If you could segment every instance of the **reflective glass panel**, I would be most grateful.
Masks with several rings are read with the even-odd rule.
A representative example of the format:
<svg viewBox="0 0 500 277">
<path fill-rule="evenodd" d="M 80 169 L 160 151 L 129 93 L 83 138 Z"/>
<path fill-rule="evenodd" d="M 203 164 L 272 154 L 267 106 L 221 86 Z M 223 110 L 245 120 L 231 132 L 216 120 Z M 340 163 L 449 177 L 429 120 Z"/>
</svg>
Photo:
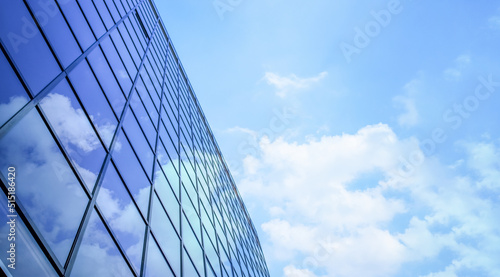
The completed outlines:
<svg viewBox="0 0 500 277">
<path fill-rule="evenodd" d="M 3 193 L 0 193 L 0 223 L 0 237 L 2 238 L 0 241 L 0 258 L 9 271 L 14 277 L 31 276 L 45 276 L 49 277 L 54 276 L 58 276 L 33 238 L 27 229 L 24 223 L 19 216 L 15 217 L 12 215 L 18 215 L 7 210 L 8 207 L 7 198 Z M 11 232 L 10 222 L 14 220 L 14 232 Z M 9 260 L 11 253 L 15 253 L 14 260 Z M 11 243 L 15 244 L 12 250 Z M 15 206 L 8 206 L 13 208 Z"/>
<path fill-rule="evenodd" d="M 33 94 L 36 94 L 61 72 L 61 70 L 28 11 L 22 1 L 0 1 L 0 36 L 7 50 L 24 77 Z"/>
<path fill-rule="evenodd" d="M 82 61 L 75 69 L 70 72 L 69 77 L 73 85 L 87 112 L 91 117 L 96 128 L 107 147 L 109 147 L 117 126 L 117 120 L 111 109 L 88 64 L 86 61 Z"/>
<path fill-rule="evenodd" d="M 76 1 L 63 1 L 65 4 L 61 4 L 61 8 L 65 16 L 68 21 L 70 26 L 78 40 L 83 50 L 84 51 L 96 41 L 91 31 L 89 26 L 86 21 Z"/>
<path fill-rule="evenodd" d="M 158 241 L 159 245 L 162 249 L 176 275 L 180 277 L 180 241 L 178 236 L 170 221 L 165 212 L 161 204 L 155 195 L 153 198 L 153 209 L 151 225 L 153 231 Z"/>
<path fill-rule="evenodd" d="M 174 276 L 165 259 L 159 249 L 158 246 L 154 240 L 154 238 L 150 235 L 149 239 L 146 272 L 145 276 L 148 277 L 174 277 Z"/>
<path fill-rule="evenodd" d="M 76 258 L 71 274 L 72 277 L 107 276 L 118 276 L 122 277 L 130 276 L 134 276 L 130 268 L 125 261 L 104 225 L 94 209 L 86 229 L 79 249 Z"/>
<path fill-rule="evenodd" d="M 0 167 L 5 177 L 8 166 L 15 166 L 17 171 L 22 177 L 17 178 L 16 192 L 19 200 L 24 206 L 36 226 L 56 255 L 60 263 L 64 264 L 68 253 L 83 215 L 88 199 L 78 181 L 35 108 L 28 114 L 0 140 Z"/>
<path fill-rule="evenodd" d="M 55 1 L 53 0 L 28 0 L 36 16 L 37 20 L 51 44 L 60 60 L 65 68 L 71 64 L 81 53 L 81 51 L 78 45 L 60 11 Z M 67 4 L 63 0 L 60 5 Z"/>
<path fill-rule="evenodd" d="M 2 93 L 0 93 L 0 110 L 2 111 L 0 114 L 0 126 L 2 125 L 22 107 L 28 102 L 28 96 L 26 92 L 22 86 L 16 75 L 10 66 L 6 58 L 0 50 L 0 76 L 2 76 Z"/>
<path fill-rule="evenodd" d="M 120 117 L 122 111 L 125 104 L 125 97 L 103 54 L 100 48 L 96 48 L 88 55 L 88 59 L 90 64 L 110 103 L 117 117 Z"/>
<path fill-rule="evenodd" d="M 121 175 L 143 214 L 147 214 L 147 207 L 149 202 L 150 188 L 151 185 L 133 151 L 123 132 L 120 132 L 117 143 L 112 154 L 114 160 Z"/>
<path fill-rule="evenodd" d="M 123 127 L 139 159 L 150 179 L 153 168 L 153 162 L 154 156 L 152 151 L 140 127 L 137 122 L 135 117 L 132 111 L 128 111 L 126 115 L 124 120 Z"/>
<path fill-rule="evenodd" d="M 74 95 L 66 80 L 60 83 L 42 100 L 40 104 L 45 114 L 75 165 L 90 191 L 92 191 L 106 153 L 93 128 Z"/>
<path fill-rule="evenodd" d="M 98 205 L 121 245 L 124 249 L 138 273 L 140 270 L 144 240 L 145 224 L 140 214 L 112 164 L 107 168 L 97 200 Z"/>
<path fill-rule="evenodd" d="M 100 45 L 102 48 L 111 66 L 114 73 L 117 78 L 120 85 L 127 98 L 132 85 L 132 82 L 128 74 L 129 74 L 125 68 L 111 40 L 108 36 L 107 38 L 102 41 Z"/>
</svg>

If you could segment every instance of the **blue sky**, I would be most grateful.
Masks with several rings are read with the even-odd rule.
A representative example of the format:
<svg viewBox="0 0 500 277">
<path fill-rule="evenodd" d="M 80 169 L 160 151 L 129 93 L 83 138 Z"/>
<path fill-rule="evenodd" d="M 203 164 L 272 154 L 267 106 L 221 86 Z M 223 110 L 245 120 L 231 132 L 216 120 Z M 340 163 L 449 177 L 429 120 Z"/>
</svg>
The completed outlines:
<svg viewBox="0 0 500 277">
<path fill-rule="evenodd" d="M 500 211 L 500 134 L 499 130 L 500 78 L 498 46 L 500 42 L 500 4 L 496 1 L 427 1 L 423 0 L 355 1 L 238 0 L 202 1 L 186 0 L 182 1 L 156 1 L 170 35 L 258 230 L 269 268 L 272 276 L 416 276 L 437 277 L 460 276 L 500 276 L 500 239 L 498 215 Z"/>
</svg>

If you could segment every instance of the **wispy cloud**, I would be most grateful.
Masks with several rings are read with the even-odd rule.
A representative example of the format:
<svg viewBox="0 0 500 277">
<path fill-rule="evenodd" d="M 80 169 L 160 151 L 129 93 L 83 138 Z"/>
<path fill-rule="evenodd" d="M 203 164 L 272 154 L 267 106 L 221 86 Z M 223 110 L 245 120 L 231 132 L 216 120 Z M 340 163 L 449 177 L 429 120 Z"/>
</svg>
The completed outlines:
<svg viewBox="0 0 500 277">
<path fill-rule="evenodd" d="M 268 84 L 273 86 L 277 89 L 276 93 L 279 97 L 284 98 L 290 93 L 296 91 L 307 89 L 324 78 L 329 74 L 326 71 L 321 73 L 314 77 L 306 78 L 301 78 L 293 74 L 287 77 L 279 76 L 278 74 L 270 72 L 266 72 L 263 78 Z"/>
<path fill-rule="evenodd" d="M 405 93 L 401 95 L 398 95 L 393 98 L 393 102 L 396 107 L 397 108 L 404 111 L 397 118 L 399 126 L 409 127 L 414 126 L 419 122 L 419 113 L 417 109 L 415 97 L 418 93 L 420 84 L 420 80 L 414 79 L 405 85 L 404 88 Z"/>
<path fill-rule="evenodd" d="M 451 81 L 457 81 L 461 79 L 463 72 L 464 69 L 470 64 L 471 60 L 470 56 L 463 54 L 465 55 L 461 55 L 454 60 L 454 64 L 453 66 L 446 69 L 445 69 L 443 73 L 446 80 Z"/>
</svg>

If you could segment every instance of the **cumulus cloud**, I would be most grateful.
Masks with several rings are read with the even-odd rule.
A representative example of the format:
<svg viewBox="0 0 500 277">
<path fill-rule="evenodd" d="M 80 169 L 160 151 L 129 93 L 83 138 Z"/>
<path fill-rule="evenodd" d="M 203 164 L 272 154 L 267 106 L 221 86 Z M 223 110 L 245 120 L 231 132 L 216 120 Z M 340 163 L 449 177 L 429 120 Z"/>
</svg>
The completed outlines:
<svg viewBox="0 0 500 277">
<path fill-rule="evenodd" d="M 483 195 L 494 191 L 499 182 L 491 172 L 498 174 L 499 168 L 494 153 L 500 148 L 495 144 L 482 145 L 474 143 L 464 148 L 468 167 L 474 174 L 470 176 L 451 168 L 432 157 L 423 157 L 410 173 L 402 174 L 401 168 L 407 157 L 420 152 L 418 140 L 412 138 L 402 139 L 397 137 L 389 126 L 382 124 L 363 127 L 356 133 L 310 139 L 304 143 L 288 142 L 281 138 L 271 141 L 265 138 L 259 142 L 259 155 L 247 158 L 245 174 L 238 181 L 240 189 L 247 202 L 255 202 L 259 213 L 267 214 L 260 227 L 263 232 L 262 241 L 269 260 L 286 264 L 283 270 L 285 276 L 399 276 L 400 271 L 405 265 L 412 264 L 422 269 L 421 276 L 449 276 L 444 274 L 459 274 L 464 270 L 478 272 L 487 276 L 495 276 L 500 268 L 493 260 L 500 254 L 500 244 L 488 243 L 500 240 L 497 231 L 500 225 L 495 215 L 500 211 L 499 203 Z M 444 250 L 453 253 L 451 260 L 441 260 L 443 267 L 425 267 L 426 263 L 439 257 Z M 486 178 L 495 184 L 485 185 L 480 182 Z M 475 181 L 472 176 L 486 176 Z"/>
<path fill-rule="evenodd" d="M 266 72 L 263 78 L 270 85 L 277 89 L 276 93 L 279 97 L 283 98 L 287 97 L 289 93 L 296 91 L 310 88 L 313 84 L 317 83 L 329 74 L 326 72 L 322 72 L 315 77 L 305 78 L 301 78 L 293 74 L 287 77 L 279 76 L 278 74 L 270 72 Z"/>
</svg>

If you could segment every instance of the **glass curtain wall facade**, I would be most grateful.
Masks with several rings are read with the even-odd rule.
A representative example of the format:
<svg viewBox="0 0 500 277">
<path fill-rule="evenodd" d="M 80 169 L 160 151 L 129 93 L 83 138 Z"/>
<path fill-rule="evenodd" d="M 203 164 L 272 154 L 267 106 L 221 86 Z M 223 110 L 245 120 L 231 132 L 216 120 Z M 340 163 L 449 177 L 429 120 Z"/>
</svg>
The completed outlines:
<svg viewBox="0 0 500 277">
<path fill-rule="evenodd" d="M 269 276 L 265 261 L 256 232 L 171 42 L 154 3 L 149 0 L 60 0 L 0 0 L 0 182 L 0 265 L 6 276 Z"/>
</svg>

